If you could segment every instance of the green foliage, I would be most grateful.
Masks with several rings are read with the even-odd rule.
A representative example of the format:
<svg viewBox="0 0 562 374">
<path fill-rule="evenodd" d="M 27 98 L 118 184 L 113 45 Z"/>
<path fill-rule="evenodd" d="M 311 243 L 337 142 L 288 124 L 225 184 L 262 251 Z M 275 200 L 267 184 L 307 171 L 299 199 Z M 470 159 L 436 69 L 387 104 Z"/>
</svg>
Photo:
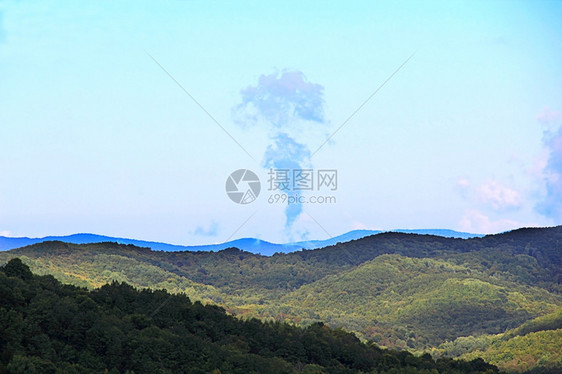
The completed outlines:
<svg viewBox="0 0 562 374">
<path fill-rule="evenodd" d="M 14 276 L 26 280 L 32 278 L 32 273 L 28 266 L 26 266 L 20 259 L 16 258 L 6 264 L 4 268 L 4 272 L 9 276 Z"/>
<path fill-rule="evenodd" d="M 279 314 L 284 318 L 296 320 L 299 316 L 309 316 L 316 312 L 317 318 L 335 326 L 342 326 L 370 340 L 376 340 L 383 345 L 415 348 L 427 348 L 460 336 L 487 333 L 498 333 L 517 326 L 525 321 L 546 311 L 554 310 L 559 303 L 560 298 L 541 289 L 522 286 L 512 282 L 499 280 L 484 273 L 472 271 L 468 268 L 438 260 L 409 258 L 397 255 L 382 255 L 353 269 L 304 286 L 282 298 L 280 303 L 293 308 L 272 305 L 260 312 L 262 316 Z"/>
<path fill-rule="evenodd" d="M 289 321 L 302 327 L 321 321 L 332 327 L 354 332 L 365 341 L 373 341 L 382 346 L 416 351 L 429 350 L 447 342 L 456 342 L 455 347 L 439 348 L 448 354 L 455 355 L 484 349 L 488 337 L 520 326 L 520 330 L 510 330 L 513 336 L 503 335 L 503 340 L 540 330 L 542 325 L 559 326 L 559 319 L 530 321 L 559 309 L 562 305 L 562 227 L 542 229 L 523 229 L 503 234 L 466 240 L 444 238 L 428 235 L 386 233 L 317 250 L 310 250 L 268 257 L 256 255 L 233 248 L 218 252 L 154 252 L 147 249 L 113 243 L 75 245 L 58 242 L 49 242 L 0 253 L 0 265 L 17 256 L 37 274 L 51 274 L 60 281 L 92 289 L 114 281 L 126 282 L 138 288 L 165 289 L 173 293 L 184 293 L 193 300 L 220 305 L 243 319 L 257 318 L 263 321 Z M 24 295 L 9 295 L 21 299 Z"/>
<path fill-rule="evenodd" d="M 562 329 L 562 307 L 551 313 L 526 322 L 519 327 L 511 331 L 506 332 L 501 338 L 505 340 L 517 336 L 522 336 L 532 332 L 537 332 L 542 331 Z"/>
<path fill-rule="evenodd" d="M 507 340 L 497 339 L 490 344 L 485 350 L 478 352 L 474 352 L 466 353 L 460 357 L 467 359 L 480 357 L 487 361 L 501 366 L 504 370 L 522 372 L 541 367 L 558 372 L 562 372 L 562 329 L 553 330 L 533 332 L 527 334 L 523 336 L 516 336 Z"/>
<path fill-rule="evenodd" d="M 554 312 L 526 322 L 519 327 L 497 335 L 487 335 L 463 337 L 442 344 L 433 352 L 436 357 L 444 356 L 459 357 L 470 359 L 480 357 L 510 372 L 557 373 L 562 371 L 562 329 L 560 325 L 562 314 L 562 307 Z"/>
<path fill-rule="evenodd" d="M 138 290 L 125 283 L 113 282 L 91 291 L 81 288 L 63 285 L 50 276 L 27 276 L 29 269 L 15 258 L 0 270 L 0 286 L 4 297 L 0 301 L 0 373 L 227 373 L 354 373 L 496 373 L 498 369 L 478 359 L 473 361 L 433 360 L 427 355 L 416 357 L 409 353 L 381 349 L 371 344 L 363 344 L 353 335 L 342 330 L 332 330 L 320 322 L 301 328 L 277 322 L 266 323 L 253 319 L 242 321 L 226 314 L 222 308 L 191 301 L 185 294 L 174 295 L 162 290 Z"/>
</svg>

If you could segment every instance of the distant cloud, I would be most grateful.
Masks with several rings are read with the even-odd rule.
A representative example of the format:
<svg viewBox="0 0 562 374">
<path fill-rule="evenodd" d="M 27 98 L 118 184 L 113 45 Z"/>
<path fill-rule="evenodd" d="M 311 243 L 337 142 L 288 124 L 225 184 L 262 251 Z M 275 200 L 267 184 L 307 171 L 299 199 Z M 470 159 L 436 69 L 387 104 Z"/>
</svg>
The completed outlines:
<svg viewBox="0 0 562 374">
<path fill-rule="evenodd" d="M 12 237 L 12 232 L 8 230 L 3 230 L 5 231 L 0 231 L 0 236 L 7 237 Z"/>
<path fill-rule="evenodd" d="M 351 226 L 351 230 L 369 230 L 370 228 L 361 222 L 357 221 L 354 221 Z"/>
<path fill-rule="evenodd" d="M 234 116 L 237 122 L 255 123 L 260 119 L 276 127 L 281 127 L 296 120 L 312 121 L 320 123 L 324 121 L 324 111 L 323 86 L 307 81 L 303 73 L 299 71 L 283 71 L 280 75 L 276 73 L 268 75 L 260 75 L 257 86 L 249 86 L 241 91 L 242 103 L 234 108 Z"/>
<path fill-rule="evenodd" d="M 310 159 L 310 150 L 306 146 L 295 141 L 295 139 L 285 133 L 281 133 L 274 137 L 274 144 L 268 146 L 265 155 L 264 166 L 268 168 L 289 170 L 291 175 L 293 170 L 304 169 L 304 163 Z M 285 228 L 289 234 L 295 221 L 302 212 L 302 204 L 296 203 L 288 204 L 285 210 L 286 219 Z M 291 191 L 292 196 L 300 196 L 301 194 L 299 190 Z"/>
<path fill-rule="evenodd" d="M 261 75 L 256 86 L 250 86 L 240 91 L 242 102 L 233 109 L 233 117 L 236 122 L 242 125 L 248 125 L 261 124 L 269 129 L 271 142 L 265 152 L 263 164 L 266 168 L 283 169 L 295 170 L 304 168 L 310 164 L 311 153 L 309 147 L 304 140 L 297 141 L 295 134 L 291 134 L 291 129 L 303 136 L 304 129 L 308 131 L 314 126 L 323 125 L 325 121 L 324 116 L 324 108 L 323 85 L 309 82 L 302 72 L 285 70 L 280 73 Z M 292 237 L 292 226 L 303 211 L 301 203 L 294 203 L 287 206 L 285 210 L 286 221 L 285 230 L 288 236 Z M 301 191 L 290 191 L 294 195 L 300 196 Z"/>
<path fill-rule="evenodd" d="M 457 189 L 460 193 L 463 198 L 466 198 L 470 192 L 471 183 L 469 179 L 467 178 L 460 178 L 459 180 L 458 178 L 456 185 Z"/>
<path fill-rule="evenodd" d="M 470 180 L 466 178 L 461 178 L 457 180 L 457 185 L 460 189 L 464 190 L 470 187 Z"/>
<path fill-rule="evenodd" d="M 310 158 L 310 150 L 306 146 L 295 141 L 291 136 L 286 133 L 280 133 L 273 138 L 274 144 L 268 146 L 265 154 L 264 161 L 266 167 L 289 168 L 294 169 L 298 169 L 301 165 L 302 160 L 306 160 Z"/>
<path fill-rule="evenodd" d="M 545 133 L 543 143 L 548 152 L 548 158 L 545 166 L 543 170 L 543 181 L 545 186 L 546 192 L 544 199 L 537 204 L 536 209 L 541 214 L 556 221 L 557 224 L 562 223 L 562 126 L 560 126 L 557 131 Z"/>
<path fill-rule="evenodd" d="M 479 201 L 490 206 L 496 210 L 500 210 L 510 208 L 516 208 L 520 206 L 523 200 L 519 192 L 503 185 L 496 181 L 490 180 L 477 187 L 476 192 L 476 196 Z"/>
<path fill-rule="evenodd" d="M 461 194 L 472 206 L 464 212 L 461 219 L 458 224 L 458 229 L 461 231 L 480 234 L 486 234 L 497 233 L 506 231 L 521 227 L 521 222 L 504 218 L 489 218 L 492 216 L 509 212 L 513 209 L 519 209 L 523 206 L 524 200 L 519 192 L 495 180 L 490 180 L 473 186 L 468 178 L 462 178 L 457 181 L 457 186 Z M 537 226 L 532 223 L 525 226 Z"/>
<path fill-rule="evenodd" d="M 529 166 L 525 169 L 526 173 L 534 179 L 543 179 L 543 172 L 547 165 L 549 156 L 549 153 L 545 148 L 538 156 L 534 157 Z"/>
<path fill-rule="evenodd" d="M 468 178 L 461 178 L 457 180 L 456 185 L 462 197 L 468 200 L 484 209 L 492 209 L 498 211 L 509 209 L 519 208 L 523 203 L 523 199 L 520 193 L 516 190 L 506 186 L 495 180 L 489 180 L 474 187 Z"/>
<path fill-rule="evenodd" d="M 546 106 L 541 111 L 537 116 L 537 120 L 541 123 L 544 124 L 548 124 L 556 122 L 561 119 L 561 112 L 556 110 L 552 110 L 550 107 Z"/>
<path fill-rule="evenodd" d="M 216 221 L 212 221 L 208 226 L 198 226 L 193 232 L 194 235 L 203 236 L 217 236 L 219 231 L 219 226 L 217 222 Z"/>
<path fill-rule="evenodd" d="M 513 220 L 505 219 L 493 220 L 488 216 L 478 210 L 470 209 L 465 212 L 459 224 L 459 230 L 465 232 L 484 234 L 498 233 L 518 228 L 522 226 L 519 222 Z"/>
</svg>

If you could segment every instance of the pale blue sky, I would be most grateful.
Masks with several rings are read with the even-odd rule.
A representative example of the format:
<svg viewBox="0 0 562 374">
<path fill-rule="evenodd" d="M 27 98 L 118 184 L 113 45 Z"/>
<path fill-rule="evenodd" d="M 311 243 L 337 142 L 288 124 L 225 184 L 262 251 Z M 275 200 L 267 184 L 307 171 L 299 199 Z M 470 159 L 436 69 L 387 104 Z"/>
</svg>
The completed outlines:
<svg viewBox="0 0 562 374">
<path fill-rule="evenodd" d="M 276 242 L 307 237 L 320 239 L 354 229 L 447 228 L 480 233 L 497 232 L 522 226 L 562 224 L 562 1 L 434 2 L 257 2 L 174 1 L 166 2 L 128 2 L 0 1 L 0 235 L 37 237 L 85 232 L 186 244 L 219 242 L 240 237 L 257 237 Z M 413 52 L 411 60 L 313 157 L 300 159 L 299 164 L 316 169 L 338 169 L 336 204 L 303 204 L 303 210 L 288 229 L 283 205 L 268 205 L 266 150 L 275 148 L 279 134 L 287 134 L 313 153 Z M 261 75 L 281 80 L 284 72 L 299 73 L 305 84 L 318 86 L 323 99 L 321 122 L 293 116 L 277 127 L 262 116 L 250 124 L 236 109 L 246 102 L 241 92 L 248 87 L 258 87 Z M 229 200 L 224 191 L 227 175 L 240 168 L 251 168 L 262 179 L 262 191 L 256 202 L 240 206 Z M 153 57 L 255 158 L 255 162 L 168 77 L 148 54 Z"/>
</svg>

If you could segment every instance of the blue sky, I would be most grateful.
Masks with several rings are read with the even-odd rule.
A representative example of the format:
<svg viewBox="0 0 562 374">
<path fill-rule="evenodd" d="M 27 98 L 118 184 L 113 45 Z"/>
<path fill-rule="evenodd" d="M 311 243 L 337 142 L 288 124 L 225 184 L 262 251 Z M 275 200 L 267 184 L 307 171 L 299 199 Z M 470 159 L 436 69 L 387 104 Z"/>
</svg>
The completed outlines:
<svg viewBox="0 0 562 374">
<path fill-rule="evenodd" d="M 354 229 L 445 228 L 481 233 L 493 233 L 524 226 L 562 225 L 562 1 L 432 2 L 256 2 L 175 1 L 165 2 L 130 2 L 0 1 L 0 235 L 33 237 L 85 232 L 185 244 L 220 242 L 241 237 L 256 237 L 277 242 L 307 238 L 321 239 Z M 300 197 L 335 196 L 335 204 L 270 204 L 267 199 L 277 192 L 268 190 L 268 168 L 337 169 L 338 190 L 293 192 Z M 233 203 L 225 193 L 225 182 L 231 171 L 248 168 L 261 179 L 261 192 L 255 202 L 243 205 Z M 354 115 L 350 117 L 393 73 L 397 73 Z M 198 102 L 191 99 L 163 68 Z"/>
</svg>

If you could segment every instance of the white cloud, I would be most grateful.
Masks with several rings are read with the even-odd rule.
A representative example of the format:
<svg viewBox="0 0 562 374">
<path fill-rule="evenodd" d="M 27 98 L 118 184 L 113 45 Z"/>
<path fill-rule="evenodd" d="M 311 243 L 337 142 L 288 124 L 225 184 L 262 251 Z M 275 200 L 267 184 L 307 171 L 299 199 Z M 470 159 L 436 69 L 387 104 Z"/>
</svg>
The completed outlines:
<svg viewBox="0 0 562 374">
<path fill-rule="evenodd" d="M 205 226 L 198 226 L 192 233 L 192 234 L 200 236 L 209 236 L 216 237 L 219 231 L 219 226 L 217 222 L 216 221 L 212 221 L 209 225 Z"/>
<path fill-rule="evenodd" d="M 242 124 L 250 122 L 256 122 L 260 117 L 265 120 L 268 126 L 283 128 L 288 124 L 297 120 L 311 121 L 320 123 L 324 123 L 324 89 L 322 85 L 309 82 L 301 71 L 284 70 L 280 73 L 275 73 L 268 75 L 260 75 L 257 86 L 249 86 L 241 91 L 242 103 L 233 109 L 234 119 Z"/>
<path fill-rule="evenodd" d="M 562 220 L 562 126 L 555 132 L 546 133 L 543 141 L 548 153 L 548 157 L 544 165 L 543 172 L 543 182 L 545 187 L 546 193 L 544 197 L 537 206 L 538 212 L 545 216 L 554 220 L 558 225 Z"/>
<path fill-rule="evenodd" d="M 560 111 L 556 110 L 552 110 L 550 107 L 546 106 L 541 111 L 537 116 L 537 119 L 540 123 L 545 124 L 550 124 L 555 122 L 562 118 Z"/>
<path fill-rule="evenodd" d="M 469 179 L 467 178 L 460 178 L 457 182 L 457 186 L 463 190 L 467 190 L 466 189 L 471 186 L 469 185 L 471 184 Z"/>
<path fill-rule="evenodd" d="M 461 178 L 457 180 L 456 187 L 460 194 L 463 198 L 466 198 L 470 192 L 471 182 L 468 178 Z"/>
<path fill-rule="evenodd" d="M 364 224 L 363 223 L 358 221 L 354 221 L 352 224 L 351 230 L 367 230 L 370 228 Z"/>
<path fill-rule="evenodd" d="M 481 234 L 485 234 L 498 233 L 522 227 L 521 223 L 513 220 L 505 219 L 493 220 L 478 210 L 471 209 L 466 211 L 459 223 L 459 227 L 460 231 Z M 534 224 L 525 226 L 535 226 Z"/>
<path fill-rule="evenodd" d="M 12 237 L 12 235 L 11 231 L 5 230 L 4 231 L 0 231 L 0 236 L 7 237 Z"/>
<path fill-rule="evenodd" d="M 549 155 L 548 150 L 544 149 L 540 154 L 533 159 L 531 165 L 525 170 L 528 175 L 535 179 L 544 179 L 544 171 L 548 163 Z"/>
<path fill-rule="evenodd" d="M 503 185 L 495 180 L 490 180 L 477 187 L 476 191 L 476 197 L 478 201 L 487 205 L 491 205 L 494 209 L 499 210 L 509 208 L 516 208 L 521 206 L 523 200 L 519 192 Z"/>
</svg>

